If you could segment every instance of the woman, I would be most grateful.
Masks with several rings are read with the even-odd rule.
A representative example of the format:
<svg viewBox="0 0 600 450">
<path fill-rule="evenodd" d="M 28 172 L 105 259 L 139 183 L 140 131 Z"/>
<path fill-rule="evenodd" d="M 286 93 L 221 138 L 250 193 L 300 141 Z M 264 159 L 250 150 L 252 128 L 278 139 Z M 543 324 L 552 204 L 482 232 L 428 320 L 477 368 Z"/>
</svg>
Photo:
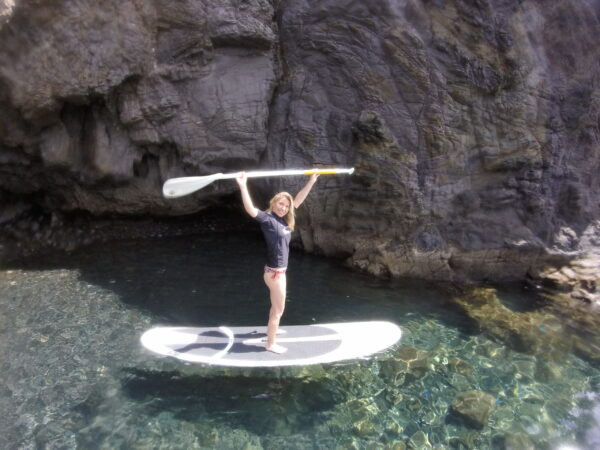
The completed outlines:
<svg viewBox="0 0 600 450">
<path fill-rule="evenodd" d="M 245 210 L 251 217 L 256 219 L 260 225 L 267 244 L 267 262 L 264 273 L 264 281 L 268 288 L 270 293 L 271 306 L 268 320 L 266 350 L 280 354 L 284 353 L 288 350 L 275 342 L 280 320 L 284 312 L 286 295 L 286 274 L 291 236 L 295 223 L 295 209 L 302 204 L 318 177 L 317 173 L 312 175 L 307 183 L 294 198 L 288 192 L 281 192 L 275 195 L 270 201 L 270 205 L 268 211 L 261 211 L 255 208 L 247 188 L 247 178 L 245 172 L 240 172 L 236 179 L 239 185 Z"/>
</svg>

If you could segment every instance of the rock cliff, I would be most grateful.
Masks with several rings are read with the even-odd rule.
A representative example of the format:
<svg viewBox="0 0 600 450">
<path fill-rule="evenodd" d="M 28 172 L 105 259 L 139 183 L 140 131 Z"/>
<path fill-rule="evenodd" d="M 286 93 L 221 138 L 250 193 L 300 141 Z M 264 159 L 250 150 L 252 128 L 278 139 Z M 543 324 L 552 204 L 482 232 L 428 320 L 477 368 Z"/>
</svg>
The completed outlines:
<svg viewBox="0 0 600 450">
<path fill-rule="evenodd" d="M 236 192 L 235 183 L 216 183 L 192 196 L 177 201 L 162 199 L 160 186 L 169 177 L 258 168 L 329 166 L 355 166 L 353 177 L 322 177 L 300 214 L 301 241 L 308 250 L 345 258 L 353 266 L 384 276 L 413 276 L 434 279 L 518 279 L 592 255 L 600 246 L 599 122 L 600 100 L 600 0 L 545 0 L 384 0 L 376 2 L 345 0 L 186 0 L 182 1 L 2 0 L 0 4 L 0 192 L 5 227 L 34 208 L 47 212 L 64 211 L 161 217 L 199 212 Z M 287 179 L 253 185 L 258 199 L 274 189 L 297 190 L 302 180 Z"/>
</svg>

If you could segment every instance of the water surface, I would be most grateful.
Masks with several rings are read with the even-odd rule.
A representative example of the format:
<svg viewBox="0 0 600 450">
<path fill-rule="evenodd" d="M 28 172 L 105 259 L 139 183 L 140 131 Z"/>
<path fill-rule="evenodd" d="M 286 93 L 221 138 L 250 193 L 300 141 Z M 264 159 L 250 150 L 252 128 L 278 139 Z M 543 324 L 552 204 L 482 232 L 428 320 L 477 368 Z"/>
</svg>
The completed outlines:
<svg viewBox="0 0 600 450">
<path fill-rule="evenodd" d="M 522 449 L 600 448 L 600 369 L 570 354 L 551 359 L 516 351 L 503 342 L 483 334 L 451 303 L 452 294 L 442 286 L 404 281 L 384 282 L 340 267 L 337 263 L 293 252 L 288 279 L 289 295 L 283 325 L 340 321 L 387 320 L 400 324 L 404 334 L 400 345 L 372 359 L 304 368 L 237 370 L 192 365 L 153 355 L 141 348 L 138 336 L 154 325 L 236 326 L 264 324 L 268 309 L 267 291 L 262 283 L 263 245 L 259 236 L 239 234 L 184 237 L 97 245 L 68 254 L 52 254 L 20 266 L 0 270 L 0 345 L 2 382 L 0 392 L 0 448 L 126 448 L 221 448 L 225 449 L 390 448 Z M 451 412 L 450 405 L 460 393 L 476 390 L 493 396 L 494 405 L 485 426 L 478 428 Z M 499 289 L 499 294 L 513 311 L 532 309 L 534 298 L 515 289 Z"/>
</svg>

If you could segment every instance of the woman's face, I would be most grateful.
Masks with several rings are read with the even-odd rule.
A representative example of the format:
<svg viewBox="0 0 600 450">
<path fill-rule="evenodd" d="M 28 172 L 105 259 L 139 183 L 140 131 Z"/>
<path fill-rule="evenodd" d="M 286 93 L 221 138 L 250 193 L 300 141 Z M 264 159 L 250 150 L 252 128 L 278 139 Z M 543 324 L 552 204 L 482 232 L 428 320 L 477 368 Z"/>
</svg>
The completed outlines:
<svg viewBox="0 0 600 450">
<path fill-rule="evenodd" d="M 273 212 L 278 216 L 282 218 L 288 213 L 290 207 L 290 203 L 288 199 L 284 197 L 282 197 L 277 200 L 274 203 L 272 207 Z"/>
</svg>

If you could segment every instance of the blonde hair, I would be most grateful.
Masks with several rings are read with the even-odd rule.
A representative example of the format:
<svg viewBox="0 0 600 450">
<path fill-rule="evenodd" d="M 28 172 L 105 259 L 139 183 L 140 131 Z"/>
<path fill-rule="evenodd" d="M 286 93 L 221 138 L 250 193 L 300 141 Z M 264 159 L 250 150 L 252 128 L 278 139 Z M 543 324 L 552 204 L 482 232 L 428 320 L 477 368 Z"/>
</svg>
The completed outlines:
<svg viewBox="0 0 600 450">
<path fill-rule="evenodd" d="M 284 217 L 284 219 L 288 225 L 288 226 L 293 232 L 295 225 L 295 212 L 294 201 L 292 195 L 287 192 L 279 192 L 270 200 L 269 205 L 267 212 L 272 213 L 273 205 L 282 198 L 288 199 L 290 205 L 289 209 L 287 213 Z"/>
</svg>

